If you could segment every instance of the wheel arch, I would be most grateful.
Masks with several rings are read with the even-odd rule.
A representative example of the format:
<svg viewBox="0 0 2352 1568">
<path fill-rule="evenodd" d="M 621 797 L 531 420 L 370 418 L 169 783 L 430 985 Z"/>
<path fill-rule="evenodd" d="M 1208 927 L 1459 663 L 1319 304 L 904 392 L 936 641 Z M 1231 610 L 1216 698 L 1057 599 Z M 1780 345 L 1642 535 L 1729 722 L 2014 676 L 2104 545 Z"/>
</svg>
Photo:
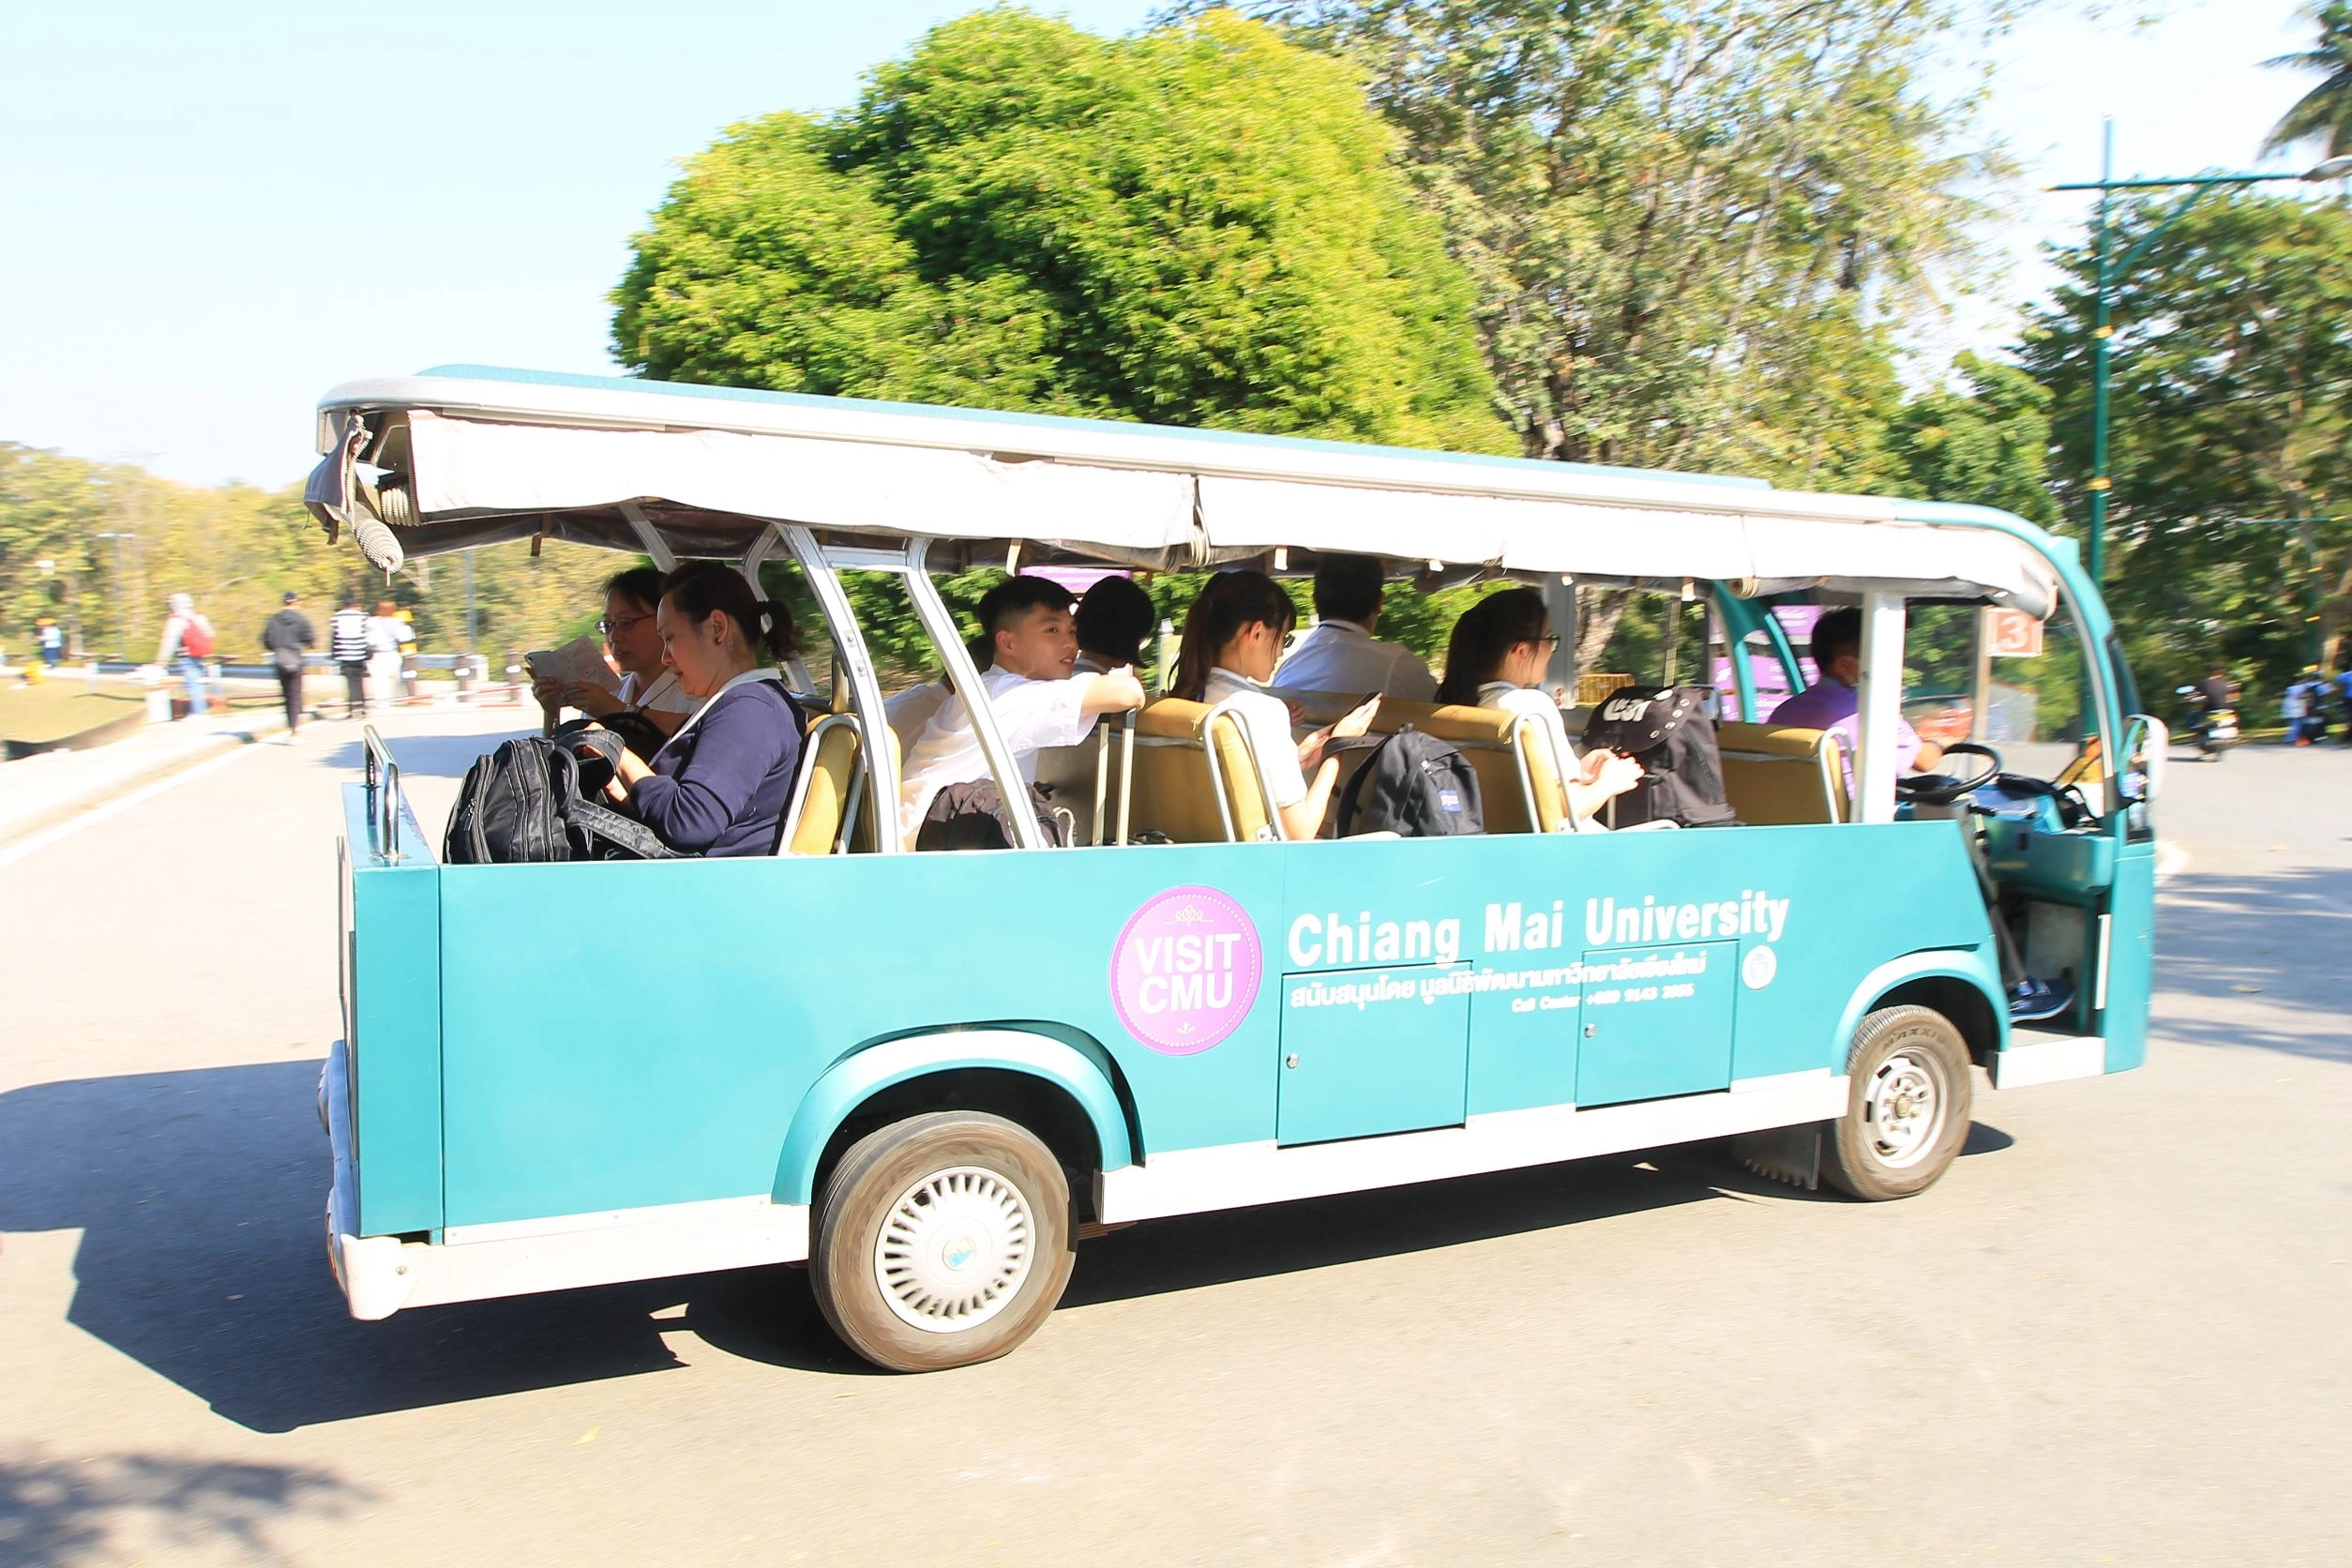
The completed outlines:
<svg viewBox="0 0 2352 1568">
<path fill-rule="evenodd" d="M 988 1027 L 928 1032 L 868 1043 L 841 1057 L 812 1084 L 796 1109 L 779 1156 L 773 1195 L 777 1203 L 811 1204 L 824 1173 L 851 1143 L 877 1123 L 930 1109 L 969 1108 L 1006 1116 L 1039 1137 L 1064 1164 L 1084 1171 L 1109 1171 L 1134 1163 L 1131 1111 L 1116 1081 L 1115 1065 L 1066 1039 L 1026 1027 Z"/>
<path fill-rule="evenodd" d="M 1975 1063 L 1988 1067 L 2006 1043 L 2008 1021 L 1998 972 L 1980 949 L 1955 948 L 1917 951 L 1877 966 L 1857 987 L 1840 1020 L 1837 1036 L 1840 1070 L 1863 1017 L 1883 1007 L 1913 1003 L 1928 1007 L 1947 1018 L 1960 1032 Z"/>
</svg>

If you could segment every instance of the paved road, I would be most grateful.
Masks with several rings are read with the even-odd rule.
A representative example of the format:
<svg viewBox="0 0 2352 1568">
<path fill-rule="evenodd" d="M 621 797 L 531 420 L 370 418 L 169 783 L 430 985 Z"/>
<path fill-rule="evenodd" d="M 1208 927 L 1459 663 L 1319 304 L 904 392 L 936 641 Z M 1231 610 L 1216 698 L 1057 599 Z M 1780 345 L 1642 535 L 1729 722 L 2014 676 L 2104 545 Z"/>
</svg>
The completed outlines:
<svg viewBox="0 0 2352 1568">
<path fill-rule="evenodd" d="M 2192 856 L 2164 897 L 2159 1042 L 2140 1073 L 1982 1098 L 1970 1153 L 1923 1199 L 1867 1207 L 1772 1188 L 1691 1150 L 1133 1229 L 1083 1250 L 1068 1305 L 1013 1359 L 925 1379 L 870 1376 L 830 1342 L 794 1271 L 725 1274 L 349 1321 L 320 1257 L 325 1156 L 311 1101 L 317 1057 L 333 1026 L 333 789 L 354 747 L 327 725 L 311 746 L 253 753 L 0 867 L 0 939 L 9 1011 L 0 1078 L 0 1560 L 350 1563 L 926 1561 L 2343 1563 L 2347 1552 L 2352 1293 L 2352 753 L 2255 751 L 2176 772 L 2164 827 Z M 422 714 L 395 720 L 424 817 L 436 821 L 489 716 Z M 641 1018 L 652 996 L 616 984 L 616 1015 Z"/>
</svg>

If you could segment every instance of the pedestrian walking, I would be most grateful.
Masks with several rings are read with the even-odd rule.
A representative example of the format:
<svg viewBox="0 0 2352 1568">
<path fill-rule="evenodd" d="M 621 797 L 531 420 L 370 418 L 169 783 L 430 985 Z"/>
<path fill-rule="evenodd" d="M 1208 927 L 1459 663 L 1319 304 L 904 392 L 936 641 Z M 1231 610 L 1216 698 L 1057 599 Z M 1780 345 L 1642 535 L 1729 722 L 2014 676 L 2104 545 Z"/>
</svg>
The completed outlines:
<svg viewBox="0 0 2352 1568">
<path fill-rule="evenodd" d="M 347 720 L 359 716 L 365 708 L 369 653 L 368 618 L 359 604 L 356 593 L 345 595 L 345 603 L 330 619 L 329 658 L 338 665 L 345 682 Z"/>
<path fill-rule="evenodd" d="M 403 606 L 397 611 L 396 618 L 400 625 L 401 663 L 400 699 L 413 703 L 418 696 L 417 680 L 414 659 L 417 650 L 417 637 L 415 626 L 413 609 Z"/>
<path fill-rule="evenodd" d="M 270 656 L 280 686 L 286 719 L 286 742 L 298 743 L 304 712 L 305 653 L 316 643 L 316 635 L 311 624 L 298 608 L 299 594 L 288 590 L 282 596 L 280 610 L 265 624 L 261 641 Z"/>
<path fill-rule="evenodd" d="M 210 620 L 195 610 L 191 596 L 184 593 L 171 595 L 168 601 L 169 612 L 159 640 L 156 664 L 179 673 L 186 684 L 189 717 L 209 712 L 211 683 L 207 664 L 217 646 Z"/>
<path fill-rule="evenodd" d="M 397 704 L 402 694 L 401 678 L 404 648 L 415 636 L 398 615 L 398 608 L 392 600 L 380 600 L 365 625 L 369 681 L 369 708 Z"/>
<path fill-rule="evenodd" d="M 2282 700 L 2282 716 L 2286 720 L 2288 743 L 2297 746 L 2314 745 L 2315 732 L 2323 722 L 2319 717 L 2322 696 L 2315 670 L 2307 670 L 2296 677 L 2286 687 Z"/>
<path fill-rule="evenodd" d="M 54 671 L 64 658 L 66 639 L 63 628 L 54 618 L 45 616 L 38 618 L 36 627 L 38 643 L 42 663 L 47 671 Z"/>
</svg>

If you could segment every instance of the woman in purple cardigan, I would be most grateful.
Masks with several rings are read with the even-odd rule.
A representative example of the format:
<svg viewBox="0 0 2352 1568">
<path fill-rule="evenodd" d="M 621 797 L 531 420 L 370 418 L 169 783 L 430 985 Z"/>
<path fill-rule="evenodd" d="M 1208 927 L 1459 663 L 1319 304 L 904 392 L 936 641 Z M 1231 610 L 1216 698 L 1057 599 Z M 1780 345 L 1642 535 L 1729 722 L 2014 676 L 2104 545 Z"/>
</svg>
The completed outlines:
<svg viewBox="0 0 2352 1568">
<path fill-rule="evenodd" d="M 712 856 L 765 855 L 775 852 L 802 751 L 802 725 L 775 671 L 762 668 L 765 658 L 786 658 L 794 648 L 791 617 L 781 603 L 758 599 L 744 578 L 726 566 L 700 562 L 682 566 L 665 579 L 656 614 L 667 665 L 677 671 L 681 689 L 702 703 L 649 761 L 625 751 L 607 791 L 675 850 Z"/>
</svg>

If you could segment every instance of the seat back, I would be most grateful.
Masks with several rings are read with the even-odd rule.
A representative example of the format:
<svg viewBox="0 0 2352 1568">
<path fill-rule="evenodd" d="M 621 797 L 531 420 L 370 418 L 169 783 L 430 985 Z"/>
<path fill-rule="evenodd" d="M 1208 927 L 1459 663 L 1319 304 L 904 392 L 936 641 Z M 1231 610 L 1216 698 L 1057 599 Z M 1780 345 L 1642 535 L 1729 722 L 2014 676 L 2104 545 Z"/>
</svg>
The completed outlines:
<svg viewBox="0 0 2352 1568">
<path fill-rule="evenodd" d="M 1130 834 L 1154 830 L 1180 843 L 1249 841 L 1282 835 L 1241 720 L 1229 707 L 1164 697 L 1146 705 L 1137 718 L 1129 820 Z"/>
<path fill-rule="evenodd" d="M 1385 700 L 1372 720 L 1371 734 L 1393 735 L 1408 726 L 1457 747 L 1477 776 L 1486 833 L 1557 832 L 1564 821 L 1560 786 L 1550 746 L 1530 717 L 1502 710 L 1466 704 L 1436 704 Z M 1334 808 L 1354 771 L 1369 757 L 1366 749 L 1342 754 L 1340 781 L 1334 791 Z"/>
<path fill-rule="evenodd" d="M 1717 742 L 1727 801 L 1740 822 L 1761 825 L 1834 823 L 1848 820 L 1841 742 L 1835 731 L 1758 723 L 1726 722 L 1717 725 Z"/>
<path fill-rule="evenodd" d="M 867 782 L 858 809 L 854 812 L 847 849 L 853 853 L 868 853 L 876 852 L 878 837 L 875 822 L 877 810 L 897 810 L 902 757 L 900 742 L 897 732 L 884 724 L 883 734 L 886 744 L 879 760 L 885 773 L 881 779 Z"/>
<path fill-rule="evenodd" d="M 1097 786 L 1104 793 L 1103 842 L 1109 840 L 1115 828 L 1118 798 L 1117 750 L 1103 744 L 1107 734 L 1116 737 L 1116 715 L 1082 741 L 1073 745 L 1040 748 L 1034 755 L 1035 783 L 1047 792 L 1054 811 L 1070 813 L 1074 844 L 1095 843 Z"/>
<path fill-rule="evenodd" d="M 818 718 L 806 733 L 804 760 L 787 812 L 780 842 L 783 852 L 798 855 L 823 855 L 840 852 L 846 844 L 845 825 L 857 817 L 865 793 L 864 771 L 860 766 L 863 734 L 855 715 L 830 712 Z"/>
</svg>

